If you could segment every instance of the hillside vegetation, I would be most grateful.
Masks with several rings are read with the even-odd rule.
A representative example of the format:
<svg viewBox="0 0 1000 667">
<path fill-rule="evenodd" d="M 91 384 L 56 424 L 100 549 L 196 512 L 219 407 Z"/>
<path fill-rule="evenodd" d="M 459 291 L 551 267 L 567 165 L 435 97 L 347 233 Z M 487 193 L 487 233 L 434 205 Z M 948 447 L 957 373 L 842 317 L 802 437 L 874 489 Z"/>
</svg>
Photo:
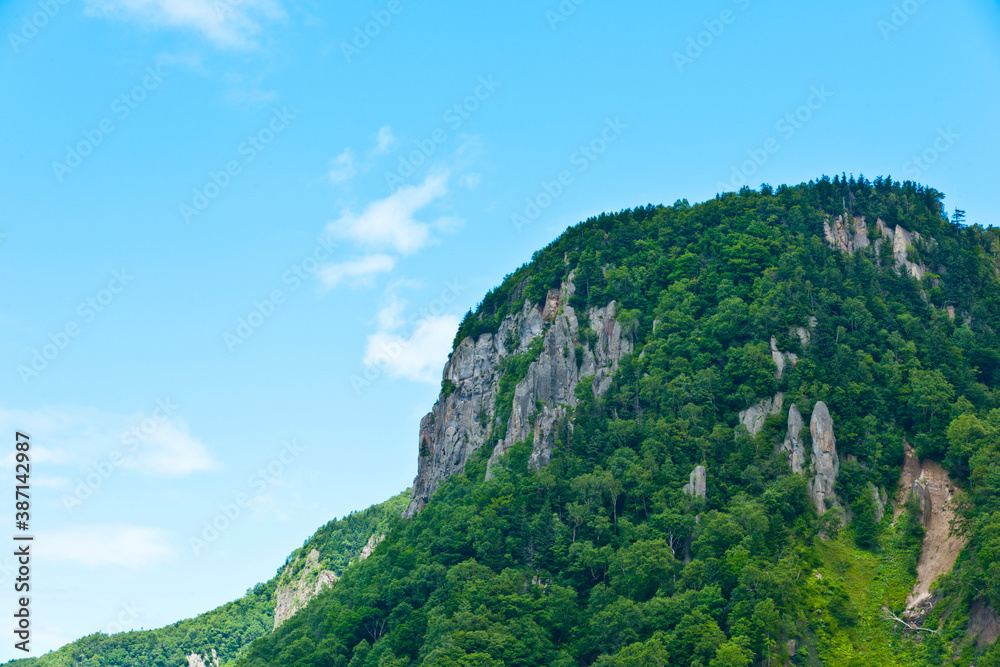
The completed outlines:
<svg viewBox="0 0 1000 667">
<path fill-rule="evenodd" d="M 594 217 L 568 230 L 506 279 L 463 319 L 452 356 L 470 353 L 471 370 L 447 367 L 437 409 L 421 425 L 420 473 L 407 516 L 353 531 L 357 539 L 323 529 L 288 561 L 298 568 L 314 545 L 339 579 L 271 633 L 263 626 L 274 597 L 274 579 L 231 606 L 156 632 L 86 638 L 30 665 L 180 665 L 176 652 L 158 650 L 160 640 L 202 651 L 216 646 L 237 667 L 510 667 L 595 665 L 599 667 L 734 667 L 792 665 L 1000 665 L 989 630 L 1000 604 L 1000 316 L 1000 233 L 946 215 L 941 192 L 909 182 L 827 177 L 805 184 L 727 194 L 697 205 L 648 206 Z M 965 544 L 952 571 L 939 578 L 921 609 L 910 608 L 930 507 L 907 487 L 897 492 L 907 442 L 921 459 L 940 462 L 954 488 L 955 532 Z M 570 398 L 557 407 L 524 398 L 546 381 L 542 367 L 572 378 Z M 367 559 L 346 565 L 344 555 L 384 528 L 386 535 Z M 240 640 L 212 633 L 234 618 L 244 624 Z M 489 352 L 490 387 L 482 386 L 480 349 Z M 442 455 L 441 443 L 461 448 L 460 465 Z M 196 623 L 202 634 L 181 641 L 183 623 Z M 439 415 L 467 415 L 446 428 Z M 570 334 L 548 335 L 567 321 Z M 466 402 L 493 396 L 491 406 Z M 398 516 L 409 498 L 392 505 Z"/>
<path fill-rule="evenodd" d="M 238 662 L 239 666 L 610 666 L 885 665 L 1000 664 L 1000 655 L 968 633 L 972 605 L 990 615 L 1000 602 L 1000 457 L 996 447 L 1000 416 L 1000 292 L 998 231 L 948 220 L 941 193 L 914 183 L 839 178 L 725 195 L 698 205 L 649 206 L 593 218 L 570 229 L 487 295 L 463 321 L 454 345 L 499 333 L 525 306 L 548 310 L 556 297 L 579 316 L 614 301 L 621 334 L 634 341 L 634 352 L 621 360 L 609 390 L 600 395 L 590 377 L 576 385 L 575 404 L 559 423 L 549 465 L 535 466 L 533 435 L 513 445 L 486 474 L 492 446 L 482 446 L 440 486 L 414 518 L 396 525 L 373 553 L 275 633 L 254 643 Z M 932 605 L 907 627 L 890 617 L 906 615 L 924 532 L 918 499 L 896 494 L 907 439 L 921 458 L 941 461 L 956 486 L 957 531 L 969 540 L 953 572 L 937 582 Z M 791 404 L 808 416 L 821 401 L 830 409 L 840 462 L 834 493 L 818 509 L 811 500 L 812 456 L 807 445 L 804 474 L 792 473 L 782 439 L 793 435 L 812 445 L 809 432 L 785 433 Z M 497 443 L 507 433 L 511 395 L 542 351 L 514 339 L 495 344 L 526 351 L 502 362 L 495 409 L 481 414 Z M 754 434 L 740 421 L 740 413 L 780 392 L 784 399 Z M 685 488 L 697 465 L 707 470 L 704 497 Z M 563 348 L 567 356 L 597 337 L 582 317 L 578 341 Z M 439 401 L 455 400 L 456 382 L 446 377 Z M 421 444 L 421 460 L 435 456 Z"/>
<path fill-rule="evenodd" d="M 301 569 L 301 558 L 316 548 L 324 566 L 338 573 L 346 569 L 350 561 L 357 559 L 372 535 L 385 533 L 406 505 L 409 493 L 405 492 L 385 502 L 324 525 L 297 550 L 293 552 L 271 580 L 248 589 L 245 596 L 201 615 L 155 630 L 124 632 L 111 635 L 95 633 L 39 658 L 14 660 L 6 664 L 18 667 L 188 667 L 190 655 L 197 655 L 211 666 L 213 654 L 221 664 L 228 664 L 252 641 L 272 631 L 279 582 L 293 578 Z"/>
</svg>

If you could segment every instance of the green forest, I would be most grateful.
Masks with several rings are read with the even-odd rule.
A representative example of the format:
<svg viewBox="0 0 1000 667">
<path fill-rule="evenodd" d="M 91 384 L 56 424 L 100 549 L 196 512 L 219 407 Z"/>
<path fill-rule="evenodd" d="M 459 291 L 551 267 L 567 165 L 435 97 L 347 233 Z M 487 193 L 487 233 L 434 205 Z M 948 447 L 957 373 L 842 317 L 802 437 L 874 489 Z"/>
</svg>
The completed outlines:
<svg viewBox="0 0 1000 667">
<path fill-rule="evenodd" d="M 1000 665 L 1000 652 L 970 622 L 973 607 L 1000 607 L 1000 230 L 967 224 L 961 211 L 947 213 L 942 192 L 910 182 L 837 176 L 794 186 L 747 188 L 696 205 L 648 206 L 593 217 L 569 229 L 509 276 L 464 317 L 454 343 L 498 332 L 505 317 L 572 280 L 577 288 L 569 304 L 580 314 L 616 301 L 617 323 L 635 345 L 601 397 L 582 379 L 576 388 L 577 404 L 560 423 L 550 464 L 538 469 L 529 464 L 533 439 L 516 443 L 486 478 L 490 446 L 474 452 L 462 472 L 447 479 L 413 519 L 399 518 L 409 494 L 323 527 L 288 562 L 316 547 L 325 567 L 341 575 L 335 584 L 271 633 L 276 578 L 213 612 L 160 630 L 88 637 L 47 656 L 11 664 L 66 667 L 187 666 L 183 652 L 218 650 L 223 664 L 238 667 L 458 667 L 599 666 L 754 667 L 786 665 Z M 911 628 L 899 621 L 915 581 L 925 531 L 916 498 L 897 493 L 906 441 L 921 459 L 939 462 L 955 486 L 954 534 L 968 541 L 951 571 L 935 583 L 932 608 Z M 809 476 L 794 473 L 780 448 L 793 402 L 807 418 L 801 437 L 809 443 L 808 416 L 820 401 L 830 408 L 840 460 L 835 505 L 818 514 L 809 496 Z M 539 352 L 537 345 L 504 359 L 491 440 L 505 435 L 513 390 Z M 871 243 L 846 252 L 830 242 L 824 229 L 837 217 L 865 219 Z M 780 390 L 785 400 L 755 436 L 740 425 L 739 412 Z M 915 235 L 901 252 L 922 274 L 917 278 L 876 230 L 876 220 Z M 696 465 L 707 470 L 704 499 L 683 491 Z M 778 378 L 770 342 L 798 358 Z M 363 562 L 355 558 L 373 533 L 386 536 Z M 872 489 L 885 489 L 889 503 L 881 520 Z M 441 401 L 455 389 L 443 382 Z"/>
</svg>

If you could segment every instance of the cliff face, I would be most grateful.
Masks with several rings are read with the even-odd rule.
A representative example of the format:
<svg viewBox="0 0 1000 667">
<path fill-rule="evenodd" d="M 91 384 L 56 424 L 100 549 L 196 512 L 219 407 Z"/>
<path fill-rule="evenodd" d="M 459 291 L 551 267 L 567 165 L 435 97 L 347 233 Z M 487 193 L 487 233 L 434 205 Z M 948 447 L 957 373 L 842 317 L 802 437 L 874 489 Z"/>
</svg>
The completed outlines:
<svg viewBox="0 0 1000 667">
<path fill-rule="evenodd" d="M 500 458 L 514 444 L 534 434 L 531 464 L 538 468 L 548 463 L 555 443 L 557 428 L 577 401 L 574 390 L 581 379 L 593 376 L 590 389 L 598 397 L 608 390 L 621 358 L 633 352 L 633 342 L 616 320 L 617 305 L 614 301 L 601 308 L 591 307 L 582 319 L 568 303 L 576 289 L 571 279 L 556 290 L 550 290 L 544 303 L 535 305 L 526 299 L 519 311 L 504 318 L 496 335 L 483 333 L 477 340 L 466 338 L 456 347 L 444 369 L 445 384 L 453 388 L 446 396 L 443 391 L 431 412 L 420 421 L 418 472 L 413 485 L 411 503 L 402 515 L 409 518 L 417 514 L 440 484 L 450 476 L 462 471 L 470 455 L 486 445 L 492 449 L 486 475 L 491 477 Z M 500 430 L 497 417 L 505 412 L 497 403 L 505 359 L 512 355 L 527 354 L 541 336 L 541 352 L 515 387 L 503 439 L 494 436 Z"/>
<path fill-rule="evenodd" d="M 282 576 L 277 587 L 274 620 L 274 630 L 278 628 L 285 621 L 307 605 L 310 600 L 325 589 L 333 585 L 337 578 L 334 572 L 322 569 L 319 562 L 319 552 L 315 548 L 307 554 L 304 565 L 295 577 Z M 291 569 L 296 569 L 294 561 Z"/>
</svg>

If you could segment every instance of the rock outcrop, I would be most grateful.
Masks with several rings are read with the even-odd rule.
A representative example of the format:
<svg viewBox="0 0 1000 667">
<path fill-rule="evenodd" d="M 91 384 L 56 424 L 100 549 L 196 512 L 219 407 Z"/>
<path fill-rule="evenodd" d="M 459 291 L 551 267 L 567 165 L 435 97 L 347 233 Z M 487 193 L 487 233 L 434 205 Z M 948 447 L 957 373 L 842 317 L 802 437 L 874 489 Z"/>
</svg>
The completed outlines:
<svg viewBox="0 0 1000 667">
<path fill-rule="evenodd" d="M 313 548 L 307 555 L 301 569 L 298 568 L 298 557 L 286 567 L 285 572 L 297 572 L 293 575 L 283 573 L 277 587 L 273 629 L 276 629 L 285 621 L 307 605 L 309 601 L 325 589 L 333 585 L 337 578 L 334 572 L 322 569 L 319 563 L 319 552 Z"/>
<path fill-rule="evenodd" d="M 370 556 L 375 547 L 385 538 L 385 534 L 373 534 L 362 549 L 358 557 L 359 562 L 364 560 L 369 556 Z"/>
<path fill-rule="evenodd" d="M 211 653 L 211 657 L 210 659 L 207 653 L 202 655 L 194 652 L 185 656 L 188 662 L 188 667 L 219 667 L 220 663 L 216 650 L 213 648 Z"/>
<path fill-rule="evenodd" d="M 967 627 L 966 636 L 971 639 L 978 636 L 977 650 L 981 651 L 995 642 L 1000 634 L 1000 618 L 995 611 L 984 598 L 978 598 L 972 604 L 969 611 L 969 622 Z"/>
<path fill-rule="evenodd" d="M 868 231 L 864 216 L 858 217 L 845 214 L 836 216 L 832 223 L 828 216 L 824 223 L 824 234 L 827 241 L 832 247 L 840 249 L 845 252 L 850 253 L 869 246 Z"/>
<path fill-rule="evenodd" d="M 810 430 L 812 441 L 812 469 L 814 476 L 809 489 L 817 513 L 826 512 L 828 500 L 831 507 L 840 507 L 835 492 L 835 484 L 840 465 L 837 451 L 832 418 L 825 403 L 819 400 L 814 407 L 810 422 Z"/>
<path fill-rule="evenodd" d="M 907 247 L 912 245 L 921 238 L 918 232 L 909 232 L 899 224 L 893 228 L 878 219 L 876 225 L 879 232 L 891 245 L 895 262 L 897 267 L 905 267 L 911 276 L 919 280 L 928 272 L 928 267 L 912 262 L 907 256 Z"/>
<path fill-rule="evenodd" d="M 756 436 L 763 427 L 764 423 L 768 416 L 779 414 L 782 410 L 783 398 L 783 393 L 779 392 L 772 397 L 760 400 L 744 410 L 739 412 L 739 420 L 742 425 L 746 427 L 751 436 Z"/>
<path fill-rule="evenodd" d="M 930 271 L 927 266 L 911 261 L 907 255 L 907 248 L 922 239 L 918 232 L 910 232 L 900 225 L 894 227 L 883 222 L 880 217 L 876 221 L 875 230 L 879 237 L 872 242 L 868 236 L 869 230 L 864 216 L 854 217 L 846 213 L 831 220 L 828 216 L 824 223 L 824 238 L 831 247 L 850 254 L 872 245 L 877 253 L 883 243 L 887 242 L 892 249 L 895 265 L 900 268 L 905 268 L 910 275 L 919 280 Z M 928 241 L 933 244 L 933 238 Z"/>
<path fill-rule="evenodd" d="M 797 405 L 793 403 L 789 408 L 786 435 L 781 447 L 782 451 L 786 452 L 789 457 L 789 465 L 794 473 L 803 474 L 805 469 L 805 460 L 806 454 L 804 445 L 801 438 L 801 433 L 804 423 Z"/>
<path fill-rule="evenodd" d="M 952 534 L 951 525 L 955 515 L 955 509 L 952 502 L 956 490 L 947 473 L 938 463 L 928 460 L 919 463 L 913 448 L 903 441 L 907 459 L 901 478 L 900 494 L 904 499 L 908 493 L 916 497 L 925 531 L 920 558 L 917 567 L 917 582 L 907 599 L 904 617 L 919 623 L 933 607 L 935 600 L 930 587 L 938 577 L 950 571 L 966 542 L 965 538 Z M 902 485 L 911 479 L 909 490 Z M 919 469 L 919 475 L 913 480 L 912 475 Z"/>
<path fill-rule="evenodd" d="M 707 481 L 706 470 L 704 466 L 699 465 L 693 469 L 689 476 L 689 483 L 685 484 L 683 491 L 685 494 L 700 498 L 705 499 L 707 494 Z"/>
<path fill-rule="evenodd" d="M 617 304 L 613 301 L 602 308 L 591 307 L 585 315 L 585 327 L 569 302 L 575 291 L 572 277 L 557 290 L 550 290 L 543 304 L 535 305 L 526 299 L 521 309 L 503 319 L 496 335 L 488 333 L 461 341 L 445 366 L 443 377 L 453 388 L 448 395 L 441 393 L 431 412 L 420 422 L 418 472 L 412 488 L 412 501 L 402 516 L 414 517 L 444 480 L 463 470 L 468 457 L 485 445 L 491 448 L 487 474 L 492 476 L 501 456 L 515 444 L 534 435 L 530 464 L 539 468 L 550 460 L 560 424 L 567 418 L 567 408 L 577 405 L 575 389 L 581 379 L 593 375 L 591 389 L 597 397 L 607 392 L 620 360 L 633 351 L 633 342 L 616 320 Z M 502 361 L 512 354 L 525 354 L 539 336 L 543 337 L 541 355 L 529 365 L 526 375 L 515 387 L 504 439 L 496 439 L 499 383 L 504 370 Z M 567 433 L 572 434 L 572 426 L 567 424 Z"/>
<path fill-rule="evenodd" d="M 773 335 L 770 340 L 770 348 L 773 361 L 776 365 L 775 378 L 779 380 L 781 379 L 786 368 L 792 368 L 796 364 L 798 359 L 796 354 L 788 352 L 781 352 L 777 346 L 776 338 Z"/>
</svg>

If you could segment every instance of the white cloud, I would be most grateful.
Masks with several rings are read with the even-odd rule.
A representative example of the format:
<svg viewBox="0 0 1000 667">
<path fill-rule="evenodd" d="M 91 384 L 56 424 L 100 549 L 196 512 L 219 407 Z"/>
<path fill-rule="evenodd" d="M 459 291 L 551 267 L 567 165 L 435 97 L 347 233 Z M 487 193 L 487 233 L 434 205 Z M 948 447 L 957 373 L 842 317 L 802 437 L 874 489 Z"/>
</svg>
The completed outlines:
<svg viewBox="0 0 1000 667">
<path fill-rule="evenodd" d="M 38 533 L 35 539 L 38 546 L 38 557 L 52 562 L 75 563 L 88 567 L 123 567 L 135 570 L 146 569 L 174 559 L 176 553 L 170 543 L 170 534 L 160 528 L 122 524 L 96 524 L 87 526 L 79 526 Z"/>
<path fill-rule="evenodd" d="M 350 148 L 346 148 L 338 157 L 333 159 L 331 168 L 328 174 L 329 179 L 335 184 L 339 184 L 347 181 L 354 177 L 357 173 L 357 167 L 353 152 Z"/>
<path fill-rule="evenodd" d="M 195 29 L 218 46 L 225 48 L 246 49 L 256 47 L 254 37 L 262 31 L 259 21 L 280 19 L 285 16 L 284 10 L 277 0 L 87 0 L 87 12 L 91 14 L 138 21 L 156 27 Z"/>
<path fill-rule="evenodd" d="M 324 288 L 330 289 L 336 287 L 344 281 L 349 281 L 352 287 L 369 285 L 377 274 L 391 271 L 395 265 L 395 260 L 390 256 L 382 254 L 376 254 L 358 259 L 324 265 L 317 271 Z"/>
<path fill-rule="evenodd" d="M 428 223 L 415 220 L 414 215 L 425 207 L 448 193 L 448 171 L 430 174 L 421 185 L 404 185 L 385 198 L 369 203 L 359 216 L 345 209 L 339 219 L 327 226 L 328 231 L 336 237 L 351 239 L 366 247 L 381 249 L 388 248 L 404 254 L 412 253 L 434 242 L 431 233 L 431 229 L 448 229 L 459 223 L 455 218 L 442 217 Z"/>
<path fill-rule="evenodd" d="M 181 477 L 192 473 L 212 470 L 218 467 L 205 446 L 198 440 L 190 435 L 186 423 L 175 421 L 164 421 L 144 440 L 134 447 L 134 454 L 127 454 L 122 467 L 128 469 L 135 469 L 149 476 L 164 477 Z"/>
<path fill-rule="evenodd" d="M 393 134 L 391 126 L 385 125 L 380 128 L 378 133 L 375 153 L 379 155 L 385 154 L 393 148 L 397 143 L 397 140 Z"/>
<path fill-rule="evenodd" d="M 218 467 L 207 447 L 190 433 L 188 427 L 175 416 L 167 416 L 154 410 L 145 414 L 124 415 L 108 413 L 90 407 L 74 406 L 56 406 L 32 411 L 0 408 L 0 431 L 9 432 L 16 430 L 27 431 L 32 438 L 31 457 L 33 462 L 46 464 L 48 470 L 61 467 L 53 477 L 53 485 L 60 476 L 71 476 L 90 469 L 95 462 L 105 460 L 113 450 L 123 455 L 122 467 L 132 469 L 149 476 L 164 477 L 177 477 Z M 0 460 L 0 466 L 11 470 L 16 462 L 12 450 Z"/>
<path fill-rule="evenodd" d="M 363 359 L 364 364 L 383 369 L 390 377 L 401 377 L 415 381 L 433 383 L 440 381 L 440 372 L 450 353 L 454 337 L 460 323 L 459 318 L 453 315 L 430 316 L 417 324 L 409 337 L 389 331 L 379 331 L 369 336 Z"/>
</svg>

